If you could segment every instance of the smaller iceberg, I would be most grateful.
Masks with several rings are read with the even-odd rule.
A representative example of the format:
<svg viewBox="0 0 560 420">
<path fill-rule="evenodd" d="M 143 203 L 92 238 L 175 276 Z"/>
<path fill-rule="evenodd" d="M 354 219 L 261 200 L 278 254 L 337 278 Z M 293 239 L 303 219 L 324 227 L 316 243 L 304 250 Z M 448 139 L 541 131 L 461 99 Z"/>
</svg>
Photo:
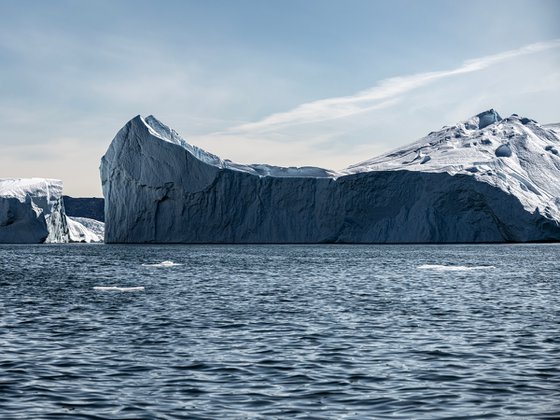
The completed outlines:
<svg viewBox="0 0 560 420">
<path fill-rule="evenodd" d="M 66 216 L 62 194 L 63 186 L 62 181 L 53 179 L 37 178 L 11 178 L 9 179 L 0 179 L 0 243 L 57 243 L 80 242 L 102 242 L 104 235 L 104 223 L 84 218 L 70 218 Z"/>
<path fill-rule="evenodd" d="M 27 179 L 0 179 L 0 243 L 62 243 L 69 242 L 69 235 L 62 197 L 62 181 L 52 179 L 34 178 Z"/>
<path fill-rule="evenodd" d="M 94 219 L 79 217 L 72 217 L 66 216 L 68 222 L 70 242 L 81 242 L 86 243 L 99 242 L 103 242 L 104 234 L 104 223 Z"/>
</svg>

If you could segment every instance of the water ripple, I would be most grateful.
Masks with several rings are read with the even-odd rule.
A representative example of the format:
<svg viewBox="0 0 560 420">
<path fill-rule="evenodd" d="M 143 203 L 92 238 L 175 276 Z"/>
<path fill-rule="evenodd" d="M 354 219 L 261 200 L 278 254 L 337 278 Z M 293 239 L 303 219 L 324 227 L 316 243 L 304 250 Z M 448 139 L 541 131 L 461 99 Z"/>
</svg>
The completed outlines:
<svg viewBox="0 0 560 420">
<path fill-rule="evenodd" d="M 14 419 L 277 418 L 559 418 L 560 406 L 560 245 L 396 246 L 53 246 L 0 246 L 0 418 Z M 163 261 L 152 266 L 163 270 L 142 267 L 146 261 Z"/>
</svg>

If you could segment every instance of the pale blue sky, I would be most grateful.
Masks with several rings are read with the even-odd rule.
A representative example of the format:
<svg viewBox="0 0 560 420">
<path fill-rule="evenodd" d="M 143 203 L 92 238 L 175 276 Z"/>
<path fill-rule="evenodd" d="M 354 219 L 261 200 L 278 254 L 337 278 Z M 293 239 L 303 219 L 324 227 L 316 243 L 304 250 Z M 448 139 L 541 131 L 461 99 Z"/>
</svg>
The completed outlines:
<svg viewBox="0 0 560 420">
<path fill-rule="evenodd" d="M 117 130 L 136 114 L 155 115 L 190 141 L 223 157 L 248 163 L 259 162 L 287 165 L 315 165 L 339 169 L 416 139 L 445 124 L 451 124 L 494 106 L 501 114 L 519 113 L 543 122 L 560 122 L 560 1 L 349 1 L 122 1 L 0 1 L 0 177 L 50 176 L 64 180 L 66 193 L 79 196 L 100 194 L 98 167 L 100 159 Z"/>
</svg>

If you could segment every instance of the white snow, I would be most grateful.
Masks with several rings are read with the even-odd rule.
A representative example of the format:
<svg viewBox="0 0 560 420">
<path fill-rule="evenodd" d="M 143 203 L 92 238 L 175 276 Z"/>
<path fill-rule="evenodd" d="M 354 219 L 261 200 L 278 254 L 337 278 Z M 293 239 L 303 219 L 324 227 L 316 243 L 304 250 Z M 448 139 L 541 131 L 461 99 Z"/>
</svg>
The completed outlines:
<svg viewBox="0 0 560 420">
<path fill-rule="evenodd" d="M 183 147 L 199 160 L 211 165 L 221 168 L 225 168 L 261 176 L 288 177 L 332 177 L 338 175 L 338 172 L 314 167 L 280 167 L 264 164 L 253 164 L 247 165 L 233 162 L 229 160 L 224 160 L 195 146 L 189 144 L 174 130 L 157 120 L 154 116 L 151 115 L 145 118 L 139 117 L 149 130 L 150 134 L 163 140 Z"/>
<path fill-rule="evenodd" d="M 66 216 L 68 225 L 70 242 L 82 242 L 86 243 L 97 242 L 103 242 L 104 234 L 104 223 L 93 219 L 80 217 L 74 217 Z"/>
<path fill-rule="evenodd" d="M 28 196 L 32 195 L 59 196 L 62 192 L 62 183 L 60 180 L 40 178 L 7 178 L 3 179 L 0 179 L 0 197 L 13 197 L 24 201 Z"/>
<path fill-rule="evenodd" d="M 463 174 L 473 176 L 476 180 L 498 187 L 508 194 L 515 195 L 528 211 L 546 213 L 556 220 L 560 222 L 560 157 L 552 151 L 560 147 L 560 130 L 555 131 L 556 124 L 541 126 L 532 120 L 514 115 L 502 120 L 493 109 L 450 127 L 431 133 L 410 145 L 402 147 L 380 156 L 352 166 L 342 172 L 351 174 L 375 171 L 393 171 L 402 170 L 438 173 L 445 172 L 451 175 Z M 419 153 L 429 158 L 429 161 L 416 159 Z M 479 120 L 485 121 L 479 129 Z"/>
<path fill-rule="evenodd" d="M 424 264 L 426 265 L 421 265 L 416 268 L 424 270 L 443 271 L 462 271 L 481 270 L 494 269 L 496 266 L 472 266 L 450 265 L 440 265 Z"/>
</svg>

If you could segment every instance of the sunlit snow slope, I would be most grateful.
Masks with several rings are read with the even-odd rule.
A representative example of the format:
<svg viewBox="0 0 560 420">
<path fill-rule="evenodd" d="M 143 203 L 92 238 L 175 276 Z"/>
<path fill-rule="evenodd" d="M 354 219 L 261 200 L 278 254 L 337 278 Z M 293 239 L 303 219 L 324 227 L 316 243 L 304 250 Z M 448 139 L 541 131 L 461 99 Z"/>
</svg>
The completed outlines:
<svg viewBox="0 0 560 420">
<path fill-rule="evenodd" d="M 517 197 L 525 208 L 531 212 L 538 211 L 557 221 L 560 221 L 560 132 L 558 125 L 542 126 L 532 120 L 514 115 L 502 120 L 496 111 L 490 110 L 458 124 L 432 133 L 412 144 L 398 149 L 384 155 L 350 167 L 344 173 L 348 174 L 361 172 L 406 170 L 437 173 L 444 172 L 451 175 L 464 174 L 473 176 L 476 180 L 487 183 Z"/>
</svg>

